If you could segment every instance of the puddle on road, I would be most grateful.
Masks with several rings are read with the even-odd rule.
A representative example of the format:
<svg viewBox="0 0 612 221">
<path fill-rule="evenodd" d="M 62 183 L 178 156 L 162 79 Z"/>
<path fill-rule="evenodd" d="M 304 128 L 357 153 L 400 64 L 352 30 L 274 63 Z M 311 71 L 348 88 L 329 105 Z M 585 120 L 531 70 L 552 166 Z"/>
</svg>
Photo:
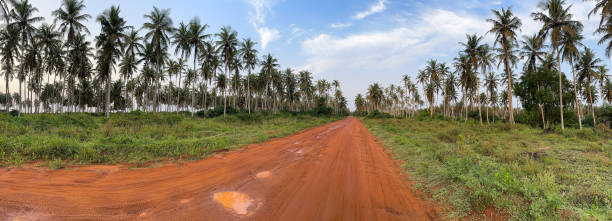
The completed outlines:
<svg viewBox="0 0 612 221">
<path fill-rule="evenodd" d="M 271 172 L 269 171 L 264 171 L 256 174 L 256 178 L 260 179 L 269 177 L 271 174 Z"/>
<path fill-rule="evenodd" d="M 250 207 L 254 200 L 251 199 L 245 194 L 238 192 L 220 192 L 214 194 L 214 200 L 222 205 L 227 208 L 230 209 L 237 214 L 242 215 L 246 215 L 248 211 L 249 205 Z"/>
</svg>

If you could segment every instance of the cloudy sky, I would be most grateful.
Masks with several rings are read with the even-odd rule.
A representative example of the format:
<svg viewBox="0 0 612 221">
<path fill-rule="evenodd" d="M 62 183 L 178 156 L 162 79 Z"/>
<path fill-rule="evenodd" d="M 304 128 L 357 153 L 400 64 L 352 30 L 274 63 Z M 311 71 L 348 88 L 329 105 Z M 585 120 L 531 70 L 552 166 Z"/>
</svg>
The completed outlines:
<svg viewBox="0 0 612 221">
<path fill-rule="evenodd" d="M 355 95 L 364 91 L 370 83 L 377 82 L 387 85 L 393 83 L 398 85 L 403 74 L 415 75 L 428 59 L 434 58 L 450 63 L 460 47 L 457 42 L 465 40 L 465 33 L 484 35 L 491 26 L 485 19 L 492 17 L 491 10 L 510 6 L 523 21 L 522 35 L 535 33 L 541 25 L 531 19 L 530 14 L 537 10 L 537 1 L 441 0 L 291 0 L 85 0 L 87 10 L 94 18 L 111 5 L 119 5 L 129 24 L 138 27 L 144 22 L 143 15 L 151 10 L 154 5 L 160 8 L 170 8 L 175 24 L 181 21 L 187 22 L 196 16 L 209 25 L 208 33 L 217 32 L 221 26 L 228 25 L 237 30 L 241 38 L 251 38 L 257 41 L 260 53 L 270 53 L 277 57 L 283 68 L 290 67 L 297 70 L 309 70 L 315 74 L 315 79 L 339 80 L 351 106 Z M 597 45 L 598 36 L 592 35 L 598 22 L 597 18 L 588 19 L 587 15 L 594 3 L 580 0 L 567 0 L 572 6 L 572 12 L 585 26 L 586 45 L 596 49 L 597 55 L 604 57 L 602 47 Z M 60 6 L 60 0 L 31 0 L 32 4 L 39 9 L 39 14 L 45 17 L 47 22 L 52 22 L 51 12 Z M 88 26 L 94 36 L 99 33 L 99 25 L 92 19 Z M 485 35 L 487 42 L 492 44 L 492 35 Z"/>
</svg>

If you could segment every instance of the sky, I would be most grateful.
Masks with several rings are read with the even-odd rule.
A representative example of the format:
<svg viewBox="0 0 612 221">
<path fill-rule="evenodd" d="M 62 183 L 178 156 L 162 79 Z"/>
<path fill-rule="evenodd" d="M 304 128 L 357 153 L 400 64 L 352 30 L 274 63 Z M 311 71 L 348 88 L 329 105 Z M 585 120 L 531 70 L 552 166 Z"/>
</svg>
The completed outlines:
<svg viewBox="0 0 612 221">
<path fill-rule="evenodd" d="M 524 23 L 519 36 L 535 34 L 542 26 L 529 15 L 538 10 L 537 1 L 467 0 L 304 0 L 297 1 L 287 0 L 85 0 L 86 12 L 93 16 L 87 24 L 93 37 L 99 33 L 100 26 L 95 22 L 95 18 L 112 5 L 119 5 L 129 25 L 139 28 L 145 20 L 143 16 L 155 7 L 169 9 L 175 25 L 182 21 L 186 23 L 194 17 L 209 25 L 207 33 L 217 33 L 222 26 L 228 25 L 238 32 L 241 39 L 250 38 L 257 41 L 260 55 L 270 53 L 278 59 L 282 68 L 291 68 L 297 71 L 308 70 L 314 74 L 314 79 L 338 80 L 351 108 L 356 94 L 364 92 L 371 83 L 377 82 L 386 86 L 390 84 L 400 85 L 402 75 L 407 74 L 414 79 L 427 60 L 432 59 L 451 63 L 461 47 L 458 43 L 466 40 L 466 34 L 484 35 L 486 43 L 493 44 L 493 35 L 487 33 L 491 26 L 485 19 L 493 17 L 491 10 L 511 6 L 514 12 Z M 585 45 L 592 48 L 605 64 L 609 63 L 602 46 L 597 45 L 599 35 L 593 35 L 599 21 L 597 17 L 588 18 L 587 14 L 593 8 L 594 2 L 579 0 L 567 0 L 575 19 L 584 23 Z M 31 0 L 32 4 L 39 9 L 39 16 L 45 17 L 45 22 L 53 23 L 51 12 L 61 6 L 61 0 Z M 563 69 L 571 80 L 569 65 L 564 64 Z M 16 91 L 17 85 L 14 81 L 11 85 L 11 91 Z"/>
</svg>

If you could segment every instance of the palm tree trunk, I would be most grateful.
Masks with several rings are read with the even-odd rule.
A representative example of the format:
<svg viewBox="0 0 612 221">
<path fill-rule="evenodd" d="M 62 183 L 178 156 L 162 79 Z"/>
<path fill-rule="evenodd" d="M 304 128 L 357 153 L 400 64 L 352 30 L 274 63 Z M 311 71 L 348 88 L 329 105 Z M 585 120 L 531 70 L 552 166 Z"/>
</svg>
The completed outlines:
<svg viewBox="0 0 612 221">
<path fill-rule="evenodd" d="M 561 65 L 560 54 L 558 48 L 555 49 L 555 50 L 557 54 L 557 58 L 559 79 L 559 90 L 560 108 L 560 115 L 562 130 L 564 130 L 564 126 L 563 101 L 562 81 L 562 76 Z"/>
<path fill-rule="evenodd" d="M 247 85 L 247 96 L 246 101 L 247 105 L 248 113 L 251 114 L 251 100 L 250 83 L 251 70 L 252 69 L 248 68 Z"/>
<path fill-rule="evenodd" d="M 5 74 L 5 80 L 6 78 L 5 86 L 6 84 L 5 90 L 6 92 L 5 96 L 5 100 L 6 112 L 8 113 L 10 108 L 9 93 L 9 72 L 8 70 Z"/>
<path fill-rule="evenodd" d="M 593 127 L 595 128 L 597 127 L 596 122 L 596 118 L 594 112 L 593 100 L 592 95 L 591 84 L 589 81 L 588 91 L 589 89 L 589 100 L 591 111 L 592 116 L 593 120 Z"/>
<path fill-rule="evenodd" d="M 485 103 L 486 107 L 486 116 L 487 124 L 490 125 L 489 114 L 489 93 L 490 92 L 486 91 L 486 99 Z"/>
<path fill-rule="evenodd" d="M 110 108 L 110 92 L 111 86 L 110 88 L 111 80 L 111 73 L 108 74 L 106 81 L 106 95 L 105 110 L 106 114 L 105 115 L 107 119 L 109 118 Z M 110 67 L 109 70 L 111 69 Z"/>
<path fill-rule="evenodd" d="M 505 57 L 504 60 L 506 72 L 508 79 L 508 91 L 509 111 L 509 120 L 512 125 L 516 124 L 515 123 L 514 119 L 513 98 L 513 92 L 512 77 L 510 69 L 509 58 L 508 50 L 506 44 L 504 40 L 503 47 Z"/>
<path fill-rule="evenodd" d="M 579 128 L 582 129 L 582 120 L 580 112 L 580 108 L 578 96 L 576 77 L 572 59 L 570 57 L 569 62 L 572 70 L 573 78 L 573 82 L 575 98 L 575 104 L 578 117 L 579 124 Z"/>
</svg>

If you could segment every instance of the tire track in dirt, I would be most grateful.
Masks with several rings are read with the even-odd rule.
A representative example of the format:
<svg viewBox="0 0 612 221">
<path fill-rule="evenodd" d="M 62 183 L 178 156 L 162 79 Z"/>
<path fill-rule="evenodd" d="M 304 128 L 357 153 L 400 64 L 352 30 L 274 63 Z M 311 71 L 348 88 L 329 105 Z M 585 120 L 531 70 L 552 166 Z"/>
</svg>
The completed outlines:
<svg viewBox="0 0 612 221">
<path fill-rule="evenodd" d="M 131 170 L 114 166 L 87 166 L 62 170 L 20 169 L 0 169 L 0 220 L 293 220 L 438 220 L 440 212 L 433 205 L 418 198 L 413 192 L 405 176 L 359 120 L 354 118 L 347 119 L 311 129 L 287 137 L 247 146 L 244 150 L 221 154 L 196 162 L 152 168 Z"/>
</svg>

